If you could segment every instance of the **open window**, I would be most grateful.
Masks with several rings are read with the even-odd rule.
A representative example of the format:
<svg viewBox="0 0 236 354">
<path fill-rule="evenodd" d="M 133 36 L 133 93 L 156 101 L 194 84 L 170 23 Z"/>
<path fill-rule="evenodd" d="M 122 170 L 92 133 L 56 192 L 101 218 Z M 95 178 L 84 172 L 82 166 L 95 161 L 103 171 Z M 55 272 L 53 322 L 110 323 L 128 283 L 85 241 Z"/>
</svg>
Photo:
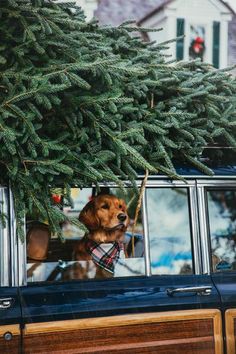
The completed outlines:
<svg viewBox="0 0 236 354">
<path fill-rule="evenodd" d="M 98 274 L 96 264 L 91 260 L 76 260 L 75 253 L 78 243 L 84 238 L 84 232 L 73 224 L 69 223 L 65 223 L 61 225 L 62 228 L 63 240 L 59 239 L 58 235 L 52 235 L 46 221 L 32 219 L 32 216 L 27 215 L 27 282 L 50 281 L 63 281 L 79 279 L 89 279 L 109 277 L 107 274 Z M 130 220 L 129 226 L 124 234 L 122 249 L 119 249 L 119 254 L 115 263 L 114 271 L 110 276 L 114 277 L 137 276 L 145 274 L 145 264 L 144 237 L 142 217 L 142 212 L 140 214 L 134 230 L 132 226 L 137 203 L 137 197 L 131 188 L 128 187 L 125 194 L 119 187 L 101 188 L 101 194 L 108 194 L 124 200 L 127 207 Z M 96 195 L 95 189 L 91 188 L 87 188 L 81 189 L 73 187 L 72 192 L 73 207 L 64 207 L 63 212 L 68 215 L 78 218 L 81 211 Z M 101 243 L 99 248 L 102 253 L 101 258 L 105 255 L 109 253 L 114 244 L 110 243 Z M 97 250 L 95 255 L 97 258 Z"/>
<path fill-rule="evenodd" d="M 197 237 L 192 230 L 196 228 L 197 220 L 192 218 L 191 209 L 193 205 L 190 194 L 190 188 L 182 186 L 174 187 L 170 183 L 167 187 L 155 185 L 155 187 L 147 187 L 138 221 L 133 229 L 134 216 L 137 205 L 137 196 L 131 188 L 127 188 L 125 193 L 119 187 L 102 187 L 100 193 L 112 195 L 126 202 L 130 223 L 124 234 L 124 244 L 115 263 L 114 271 L 110 277 L 125 277 L 159 275 L 179 275 L 194 274 L 195 270 L 194 263 L 194 257 L 198 251 L 193 246 L 193 238 Z M 79 279 L 109 278 L 109 276 L 97 272 L 94 260 L 79 260 L 75 258 L 75 250 L 78 244 L 84 237 L 84 232 L 73 224 L 65 223 L 61 226 L 64 239 L 60 240 L 57 235 L 51 235 L 47 223 L 40 220 L 31 220 L 29 215 L 27 221 L 27 282 L 50 281 L 63 281 Z M 82 189 L 72 188 L 73 207 L 64 207 L 63 211 L 68 215 L 78 218 L 82 209 L 95 197 L 96 193 L 95 188 L 86 188 Z M 103 254 L 109 253 L 114 244 L 101 242 L 99 249 L 102 248 Z M 35 256 L 34 241 L 39 238 L 41 243 L 37 247 L 37 251 L 42 253 Z M 95 258 L 98 256 L 95 250 Z"/>
</svg>

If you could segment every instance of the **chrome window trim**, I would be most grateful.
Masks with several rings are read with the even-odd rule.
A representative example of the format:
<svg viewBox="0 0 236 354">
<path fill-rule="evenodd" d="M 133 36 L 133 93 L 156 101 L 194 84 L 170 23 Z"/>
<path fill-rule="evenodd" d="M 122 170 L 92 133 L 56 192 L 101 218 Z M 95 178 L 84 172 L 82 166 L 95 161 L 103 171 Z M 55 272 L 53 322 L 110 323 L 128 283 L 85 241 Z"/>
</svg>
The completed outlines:
<svg viewBox="0 0 236 354">
<path fill-rule="evenodd" d="M 16 231 L 16 220 L 15 216 L 14 205 L 13 196 L 11 191 L 9 191 L 9 208 L 10 226 L 11 244 L 10 242 L 11 252 L 11 265 L 10 263 L 11 269 L 11 285 L 13 286 L 17 286 L 18 284 L 19 261 L 18 246 L 18 241 Z"/>
<path fill-rule="evenodd" d="M 192 231 L 192 240 L 193 254 L 194 260 L 195 274 L 199 276 L 202 272 L 202 266 L 201 249 L 200 244 L 201 246 L 200 234 L 199 223 L 198 202 L 196 186 L 195 182 L 195 186 L 191 186 L 189 189 L 190 217 L 190 223 Z"/>
<path fill-rule="evenodd" d="M 202 268 L 202 273 L 205 274 L 210 274 L 209 244 L 208 238 L 207 221 L 207 213 L 205 195 L 205 186 L 199 186 L 197 180 L 197 190 L 198 202 L 199 222 L 200 234 L 201 246 Z"/>
<path fill-rule="evenodd" d="M 11 255 L 11 265 L 10 263 L 11 271 L 11 285 L 13 286 L 17 286 L 18 284 L 18 276 L 19 266 L 18 243 L 16 231 L 16 220 L 15 216 L 14 205 L 13 196 L 11 191 L 9 191 L 9 209 L 10 229 L 10 235 L 11 243 L 10 241 Z"/>
<path fill-rule="evenodd" d="M 143 220 L 144 237 L 144 241 L 145 259 L 145 275 L 149 277 L 150 275 L 151 277 L 151 262 L 149 242 L 149 235 L 148 222 L 147 203 L 147 199 L 146 188 L 144 191 L 142 202 Z"/>
<path fill-rule="evenodd" d="M 16 230 L 16 220 L 14 208 L 14 203 L 13 196 L 11 190 L 9 192 L 9 211 L 10 227 L 11 243 L 10 241 L 11 257 L 11 261 L 10 265 L 11 269 L 11 286 L 19 286 L 26 285 L 26 243 L 21 241 L 19 236 Z"/>
<path fill-rule="evenodd" d="M 175 181 L 169 180 L 158 180 L 154 181 L 150 180 L 150 182 L 148 179 L 146 186 L 147 187 L 170 187 L 174 188 L 177 187 L 184 187 L 195 186 L 195 181 L 193 180 L 188 180 L 184 181 L 180 180 L 173 180 Z"/>
<path fill-rule="evenodd" d="M 27 284 L 27 271 L 26 266 L 27 262 L 26 249 L 26 242 L 24 239 L 23 243 L 18 236 L 18 247 L 19 261 L 18 280 L 18 286 L 22 286 Z M 25 231 L 25 236 L 26 234 L 26 229 Z M 25 224 L 24 227 L 25 229 Z"/>
<path fill-rule="evenodd" d="M 214 180 L 197 180 L 197 182 L 198 186 L 205 187 L 214 187 L 218 188 L 223 187 L 236 187 L 236 175 L 234 180 L 233 178 L 232 180 L 232 176 L 230 179 L 224 179 L 216 180 L 213 176 Z"/>
<path fill-rule="evenodd" d="M 148 180 L 147 179 L 146 187 L 166 186 L 175 187 L 177 186 L 181 186 L 185 187 L 186 185 L 190 185 L 194 186 L 195 185 L 196 177 L 193 179 L 186 178 L 186 180 L 173 180 L 169 178 L 164 177 L 160 177 L 160 176 L 154 180 L 153 181 L 153 176 L 150 176 Z M 99 183 L 99 187 L 108 187 L 112 188 L 119 187 L 116 182 L 110 182 L 108 183 Z M 125 188 L 132 188 L 132 183 L 128 181 L 123 181 Z M 136 184 L 139 188 L 141 186 L 143 179 L 138 179 L 136 180 Z M 97 186 L 93 185 L 92 184 L 91 188 Z M 78 189 L 78 186 L 73 187 Z M 89 188 L 91 187 L 86 187 Z"/>
<path fill-rule="evenodd" d="M 7 217 L 6 222 L 6 226 L 4 229 L 1 225 L 0 232 L 0 286 L 5 286 L 5 287 L 10 285 L 10 239 L 9 234 L 10 236 L 9 227 L 9 204 L 8 199 L 9 201 L 8 195 L 9 197 L 8 188 L 6 187 L 0 187 L 0 200 L 2 204 L 1 203 L 0 209 L 1 207 L 1 212 L 5 214 Z"/>
<path fill-rule="evenodd" d="M 160 175 L 150 175 L 148 181 L 159 181 L 159 180 L 163 181 L 167 181 L 176 182 L 181 181 L 182 178 L 183 179 L 187 181 L 190 180 L 195 180 L 207 182 L 211 182 L 213 178 L 214 180 L 215 181 L 230 180 L 234 180 L 235 177 L 236 179 L 236 173 L 234 177 L 234 175 L 208 175 L 210 176 L 204 175 L 179 175 L 182 177 L 179 180 L 174 178 L 171 178 L 167 176 L 159 174 Z M 144 177 L 144 175 L 139 175 L 137 180 L 142 180 Z"/>
</svg>

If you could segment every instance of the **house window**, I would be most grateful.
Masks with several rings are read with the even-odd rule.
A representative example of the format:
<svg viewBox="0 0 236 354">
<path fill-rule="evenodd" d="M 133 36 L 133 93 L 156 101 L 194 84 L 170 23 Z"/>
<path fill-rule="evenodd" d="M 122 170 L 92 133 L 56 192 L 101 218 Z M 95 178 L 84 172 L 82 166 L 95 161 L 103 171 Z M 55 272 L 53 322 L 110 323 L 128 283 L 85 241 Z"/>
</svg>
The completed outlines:
<svg viewBox="0 0 236 354">
<path fill-rule="evenodd" d="M 194 273 L 190 213 L 190 203 L 189 188 L 181 187 L 163 187 L 147 187 L 144 202 L 145 208 L 140 212 L 137 222 L 134 227 L 134 218 L 137 205 L 137 196 L 131 188 L 127 188 L 125 193 L 119 187 L 102 187 L 98 197 L 94 188 L 86 188 L 81 190 L 77 188 L 72 189 L 73 208 L 64 206 L 63 210 L 67 215 L 80 218 L 89 230 L 89 234 L 85 238 L 82 230 L 72 224 L 68 223 L 61 224 L 64 241 L 59 240 L 57 235 L 51 235 L 47 224 L 37 220 L 32 221 L 28 214 L 27 229 L 27 282 L 48 281 L 65 281 L 69 280 L 126 277 L 150 275 L 181 275 Z M 106 222 L 111 223 L 114 216 L 111 205 L 106 195 L 117 200 L 124 200 L 127 207 L 130 222 L 127 228 L 123 229 L 122 244 L 118 250 L 118 255 L 113 264 L 111 258 L 116 240 L 107 241 L 108 229 L 120 229 L 120 224 L 103 224 L 104 235 L 101 230 L 96 234 L 96 223 L 102 223 L 101 214 L 109 212 L 109 216 Z M 95 223 L 91 222 L 91 214 L 90 209 L 93 204 L 97 214 Z M 121 215 L 126 213 L 125 209 L 120 205 Z M 102 198 L 103 204 L 97 204 Z M 125 214 L 120 216 L 126 220 Z"/>
<path fill-rule="evenodd" d="M 191 59 L 195 59 L 199 58 L 203 61 L 204 60 L 205 46 L 205 37 L 206 33 L 205 28 L 203 25 L 195 24 L 191 24 L 190 27 L 190 34 L 189 53 L 189 58 Z"/>
<path fill-rule="evenodd" d="M 176 41 L 176 60 L 194 60 L 199 58 L 202 61 L 212 62 L 213 66 L 216 68 L 220 68 L 220 38 L 221 26 L 220 22 L 216 21 L 212 21 L 212 31 L 208 23 L 194 22 L 187 23 L 184 18 L 178 18 L 176 25 L 176 37 L 180 37 L 185 35 L 187 36 Z M 209 31 L 211 34 L 211 39 Z"/>
</svg>

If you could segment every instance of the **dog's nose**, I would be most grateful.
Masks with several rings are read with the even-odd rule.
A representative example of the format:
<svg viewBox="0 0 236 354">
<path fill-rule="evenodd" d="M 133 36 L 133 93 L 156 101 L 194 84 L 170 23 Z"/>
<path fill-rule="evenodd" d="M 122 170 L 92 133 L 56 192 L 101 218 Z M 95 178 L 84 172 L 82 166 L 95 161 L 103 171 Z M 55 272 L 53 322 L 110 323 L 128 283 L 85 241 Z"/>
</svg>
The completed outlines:
<svg viewBox="0 0 236 354">
<path fill-rule="evenodd" d="M 120 215 L 119 213 L 117 217 L 118 219 L 118 220 L 122 222 L 125 221 L 127 217 L 126 214 L 122 213 L 120 213 Z"/>
</svg>

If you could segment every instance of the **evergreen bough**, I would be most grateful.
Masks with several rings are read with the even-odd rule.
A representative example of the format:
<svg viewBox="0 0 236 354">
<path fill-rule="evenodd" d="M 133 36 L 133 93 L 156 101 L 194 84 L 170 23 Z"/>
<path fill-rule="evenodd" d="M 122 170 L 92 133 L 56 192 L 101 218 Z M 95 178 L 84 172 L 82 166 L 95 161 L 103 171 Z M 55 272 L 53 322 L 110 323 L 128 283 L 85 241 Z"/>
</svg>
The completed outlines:
<svg viewBox="0 0 236 354">
<path fill-rule="evenodd" d="M 70 187 L 76 185 L 81 187 L 105 181 L 113 181 L 120 184 L 120 179 L 125 178 L 134 181 L 137 171 L 147 169 L 152 172 L 160 171 L 170 176 L 176 177 L 174 161 L 191 164 L 208 174 L 212 171 L 198 160 L 206 146 L 217 144 L 236 148 L 236 85 L 235 80 L 224 70 L 215 70 L 210 65 L 197 61 L 172 63 L 165 55 L 165 49 L 168 43 L 157 44 L 144 42 L 130 34 L 138 30 L 133 22 L 127 22 L 116 28 L 99 26 L 96 20 L 86 24 L 82 9 L 71 3 L 57 3 L 49 0 L 1 0 L 0 5 L 0 161 L 0 183 L 4 185 L 9 183 L 13 192 L 19 234 L 23 239 L 22 221 L 26 212 L 36 212 L 42 220 L 47 219 L 53 232 L 60 232 L 60 224 L 66 218 L 54 204 L 51 195 L 51 187 L 61 186 L 65 204 L 70 202 Z"/>
</svg>

